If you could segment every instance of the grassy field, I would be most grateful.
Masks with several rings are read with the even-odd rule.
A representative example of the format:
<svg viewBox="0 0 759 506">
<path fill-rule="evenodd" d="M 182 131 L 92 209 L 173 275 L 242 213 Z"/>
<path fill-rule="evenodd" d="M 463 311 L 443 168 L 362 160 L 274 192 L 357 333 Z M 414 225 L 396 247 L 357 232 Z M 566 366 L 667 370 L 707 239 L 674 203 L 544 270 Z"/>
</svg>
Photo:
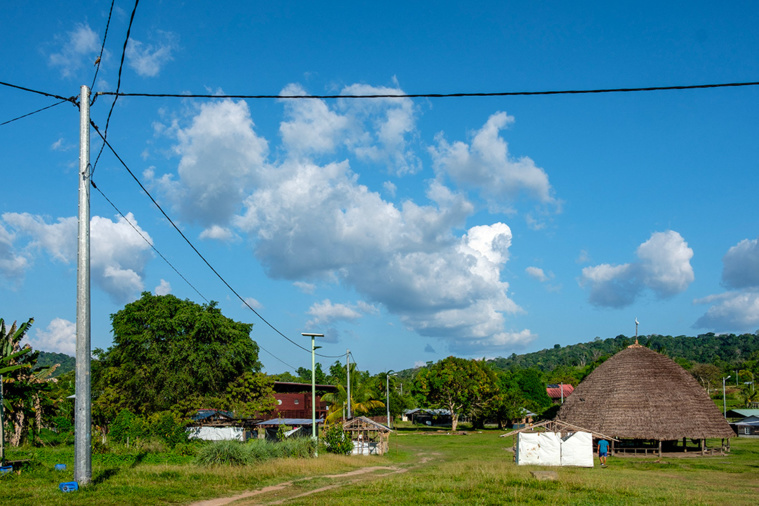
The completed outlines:
<svg viewBox="0 0 759 506">
<path fill-rule="evenodd" d="M 390 454 L 382 457 L 343 457 L 321 453 L 317 459 L 284 459 L 251 466 L 207 468 L 194 465 L 191 457 L 168 454 L 93 455 L 93 484 L 79 492 L 63 493 L 58 490 L 58 483 L 72 480 L 73 452 L 72 448 L 9 450 L 9 458 L 31 457 L 33 463 L 20 472 L 0 476 L 0 504 L 186 504 L 209 499 L 237 497 L 233 504 L 399 504 L 497 504 L 520 503 L 579 504 L 709 504 L 754 505 L 759 503 L 759 439 L 732 439 L 733 450 L 730 456 L 674 458 L 611 457 L 608 469 L 550 468 L 559 478 L 555 481 L 539 481 L 531 473 L 548 469 L 514 465 L 510 438 L 499 438 L 500 431 L 471 432 L 467 435 L 427 434 L 408 431 L 392 436 Z M 54 471 L 55 463 L 67 463 L 68 471 Z M 231 503 L 218 500 L 217 505 Z"/>
</svg>

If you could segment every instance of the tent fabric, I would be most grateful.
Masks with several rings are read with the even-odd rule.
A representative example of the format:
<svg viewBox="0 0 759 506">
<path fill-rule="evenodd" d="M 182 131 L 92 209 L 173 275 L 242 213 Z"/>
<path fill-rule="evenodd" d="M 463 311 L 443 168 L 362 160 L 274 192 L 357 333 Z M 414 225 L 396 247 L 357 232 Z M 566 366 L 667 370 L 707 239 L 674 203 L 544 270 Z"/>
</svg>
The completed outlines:
<svg viewBox="0 0 759 506">
<path fill-rule="evenodd" d="M 593 439 L 591 434 L 586 432 L 576 432 L 563 438 L 561 442 L 561 466 L 594 467 L 593 446 Z"/>
<path fill-rule="evenodd" d="M 558 433 L 550 432 L 540 433 L 519 433 L 517 439 L 517 465 L 569 466 L 594 467 L 592 439 L 592 434 L 585 432 L 576 432 L 562 439 Z"/>
<path fill-rule="evenodd" d="M 241 427 L 191 427 L 187 429 L 189 439 L 199 439 L 211 441 L 232 440 L 244 441 L 244 429 Z"/>
<path fill-rule="evenodd" d="M 560 438 L 556 433 L 550 432 L 542 433 L 519 433 L 517 441 L 517 465 L 536 465 L 557 466 L 561 465 Z"/>
</svg>

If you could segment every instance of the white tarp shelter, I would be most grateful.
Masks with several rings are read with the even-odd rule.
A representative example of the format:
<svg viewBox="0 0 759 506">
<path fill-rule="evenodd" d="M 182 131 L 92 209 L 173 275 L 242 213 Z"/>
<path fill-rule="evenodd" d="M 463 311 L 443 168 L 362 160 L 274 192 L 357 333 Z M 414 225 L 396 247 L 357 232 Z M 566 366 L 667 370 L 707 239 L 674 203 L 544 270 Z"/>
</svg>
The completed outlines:
<svg viewBox="0 0 759 506">
<path fill-rule="evenodd" d="M 518 433 L 516 449 L 516 465 L 572 466 L 585 467 L 594 467 L 593 457 L 592 434 L 585 432 L 575 432 L 562 438 L 559 433 L 551 432 L 529 433 Z"/>
<path fill-rule="evenodd" d="M 561 466 L 594 467 L 593 440 L 592 434 L 585 432 L 575 432 L 562 438 L 561 443 Z"/>
<path fill-rule="evenodd" d="M 522 433 L 518 434 L 516 450 L 516 461 L 517 465 L 536 465 L 557 466 L 561 465 L 561 455 L 560 444 L 561 440 L 557 433 L 550 432 L 544 432 L 540 433 Z"/>
<path fill-rule="evenodd" d="M 189 439 L 198 439 L 214 441 L 223 440 L 233 440 L 244 441 L 244 429 L 241 427 L 214 427 L 205 426 L 201 427 L 191 427 L 187 429 Z"/>
</svg>

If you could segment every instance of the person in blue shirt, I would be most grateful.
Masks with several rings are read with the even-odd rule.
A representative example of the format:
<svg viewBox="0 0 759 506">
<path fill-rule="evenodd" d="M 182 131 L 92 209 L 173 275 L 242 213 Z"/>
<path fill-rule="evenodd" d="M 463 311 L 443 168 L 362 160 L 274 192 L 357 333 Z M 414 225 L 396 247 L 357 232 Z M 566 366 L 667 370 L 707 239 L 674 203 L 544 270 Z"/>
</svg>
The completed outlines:
<svg viewBox="0 0 759 506">
<path fill-rule="evenodd" d="M 601 467 L 606 467 L 606 463 L 608 452 L 609 442 L 603 439 L 598 441 L 598 454 L 601 465 Z"/>
</svg>

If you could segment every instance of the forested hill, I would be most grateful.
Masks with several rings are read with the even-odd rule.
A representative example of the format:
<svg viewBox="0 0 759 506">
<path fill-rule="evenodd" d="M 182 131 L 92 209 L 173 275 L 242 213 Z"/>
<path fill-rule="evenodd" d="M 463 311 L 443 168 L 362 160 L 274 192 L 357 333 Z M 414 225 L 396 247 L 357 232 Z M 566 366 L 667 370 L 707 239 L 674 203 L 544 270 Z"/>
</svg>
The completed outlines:
<svg viewBox="0 0 759 506">
<path fill-rule="evenodd" d="M 56 364 L 60 364 L 53 374 L 53 377 L 56 377 L 67 372 L 74 370 L 76 361 L 74 357 L 62 353 L 48 352 L 41 351 L 37 362 L 37 366 L 51 366 Z"/>
<path fill-rule="evenodd" d="M 680 362 L 685 361 L 693 363 L 708 363 L 719 365 L 738 364 L 748 359 L 753 354 L 759 351 L 759 330 L 755 333 L 738 335 L 731 334 L 717 335 L 711 333 L 703 334 L 696 337 L 682 336 L 677 337 L 657 335 L 639 336 L 640 344 Z M 594 341 L 562 347 L 557 344 L 552 348 L 522 355 L 513 354 L 507 358 L 498 358 L 488 361 L 498 369 L 525 368 L 534 367 L 544 371 L 551 371 L 559 367 L 583 367 L 605 357 L 611 356 L 634 342 L 634 337 L 620 336 L 603 340 L 597 337 Z"/>
</svg>

